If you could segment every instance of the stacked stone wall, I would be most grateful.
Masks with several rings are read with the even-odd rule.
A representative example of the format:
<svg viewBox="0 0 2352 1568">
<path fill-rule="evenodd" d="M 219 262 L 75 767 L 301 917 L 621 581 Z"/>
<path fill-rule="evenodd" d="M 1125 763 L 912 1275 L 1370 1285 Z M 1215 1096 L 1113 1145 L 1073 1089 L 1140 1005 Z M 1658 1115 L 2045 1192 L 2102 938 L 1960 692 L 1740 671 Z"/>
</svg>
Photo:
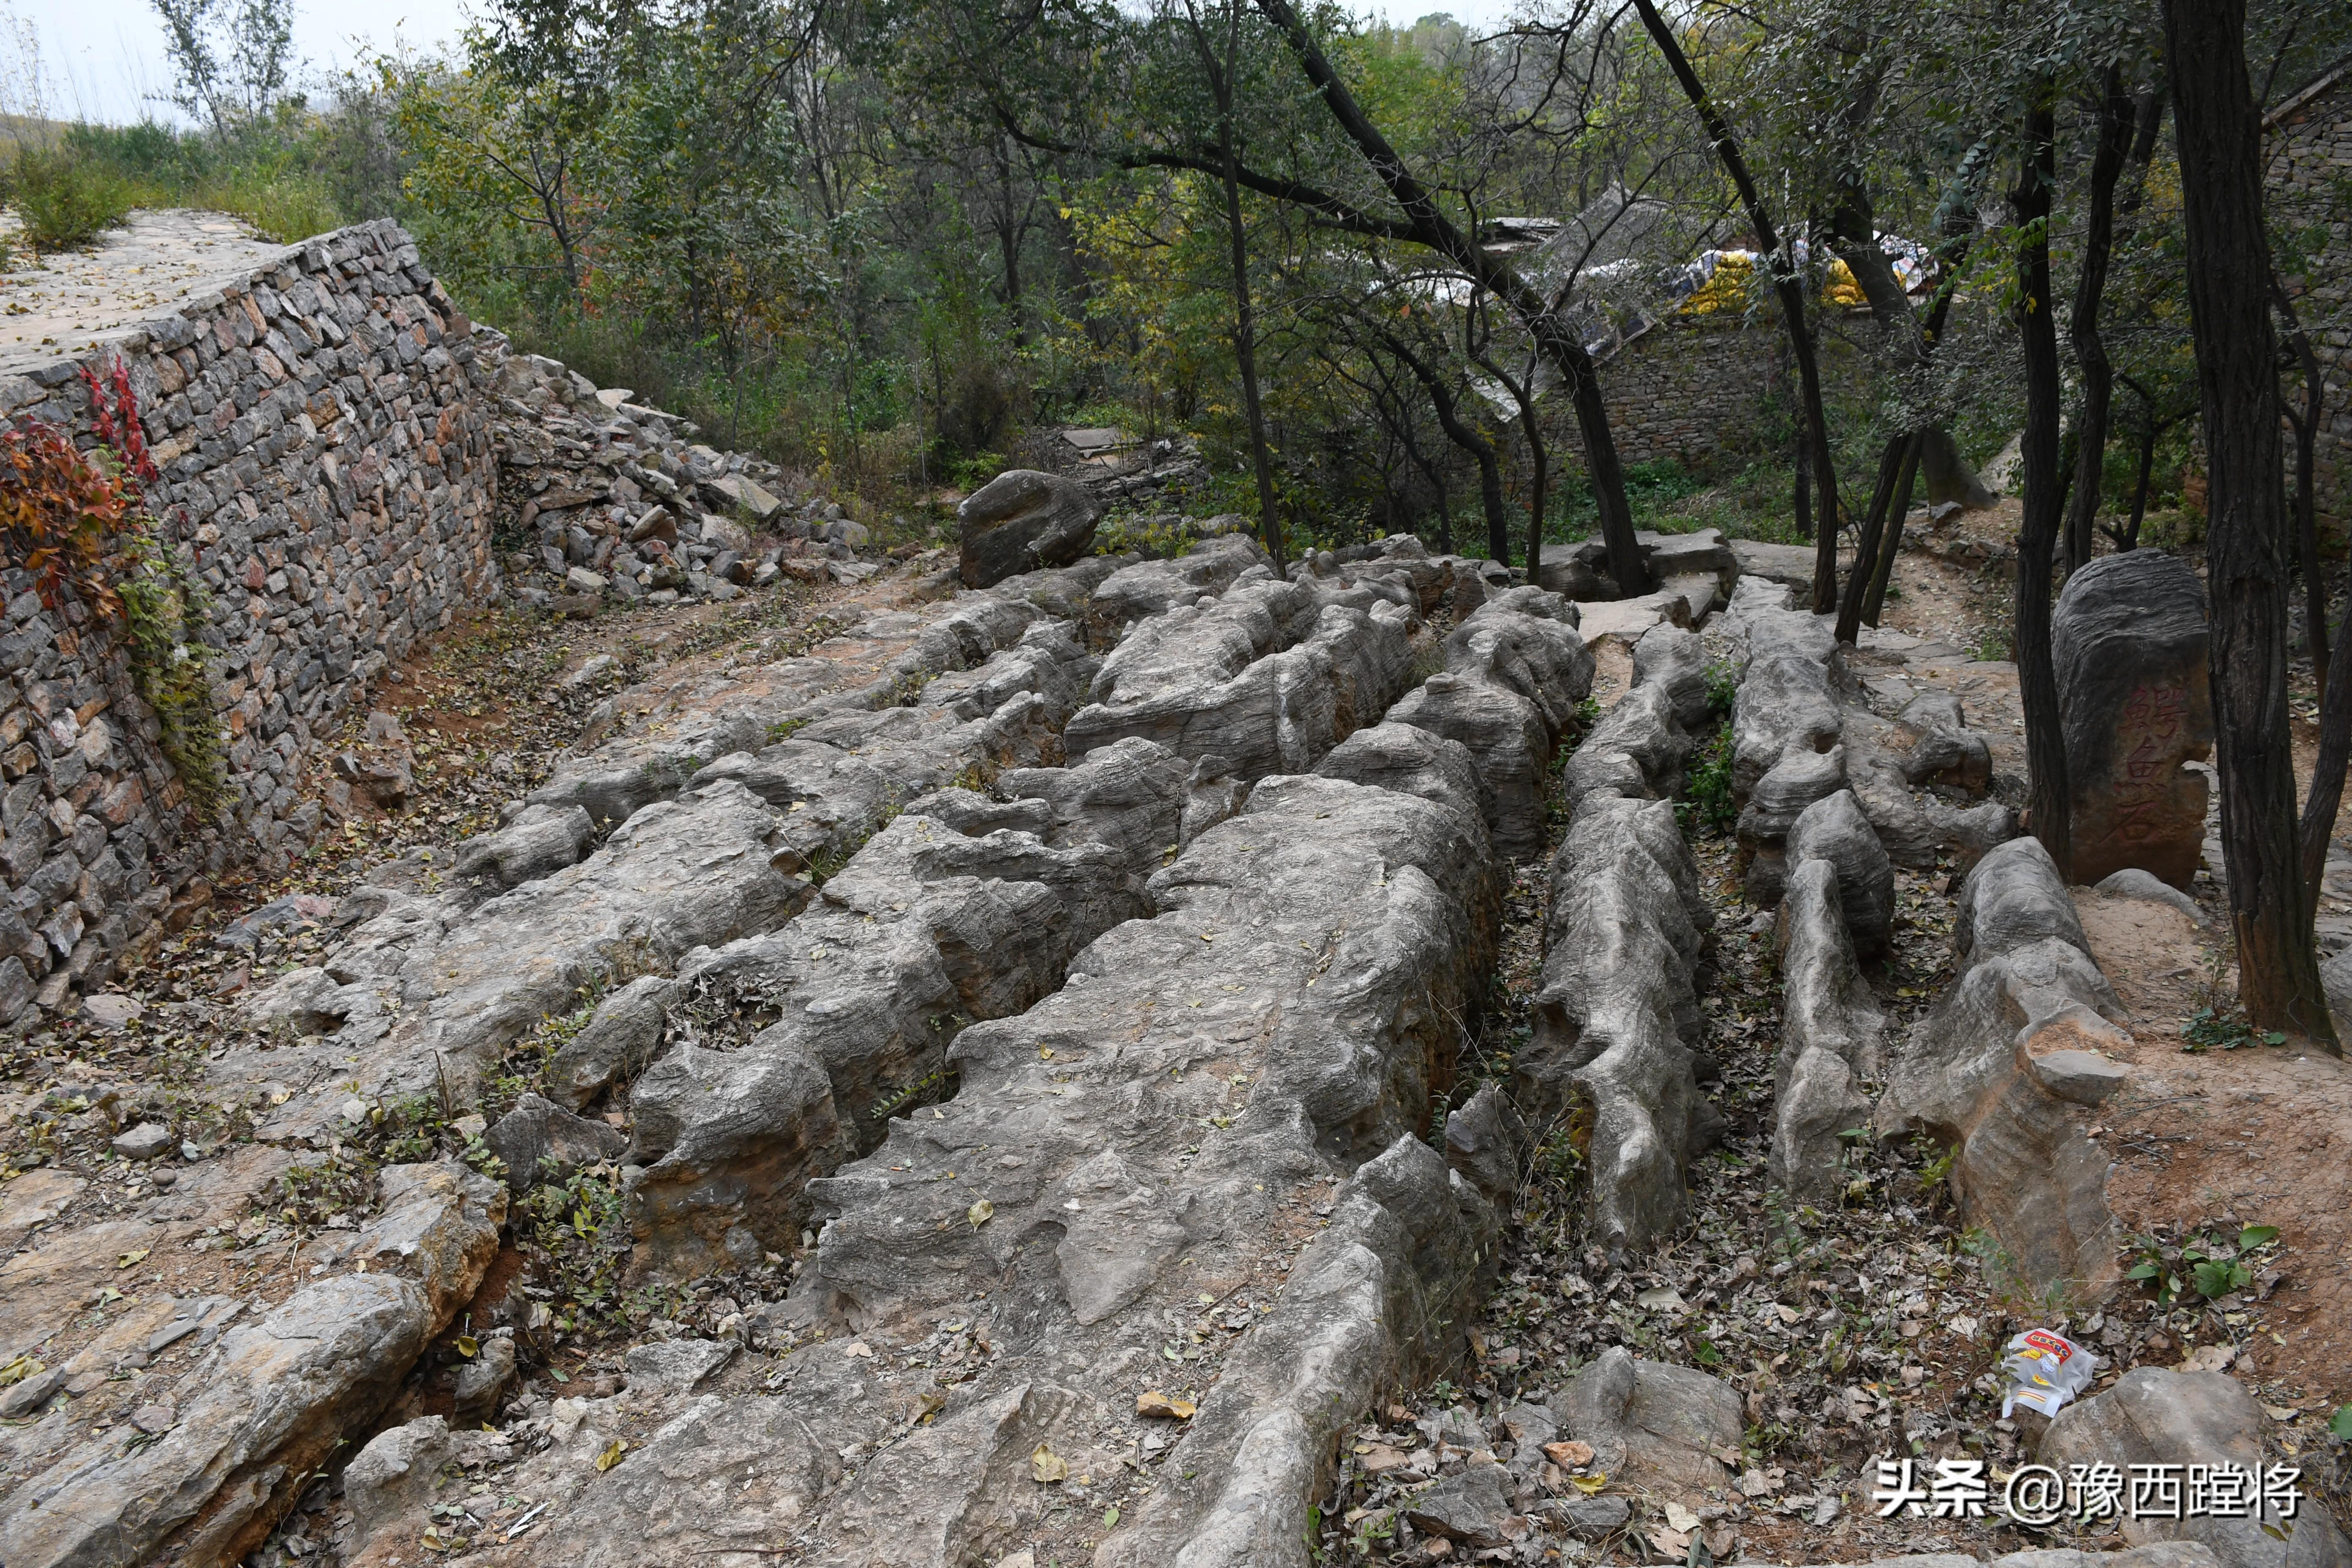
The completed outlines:
<svg viewBox="0 0 2352 1568">
<path fill-rule="evenodd" d="M 2294 100 L 2267 125 L 2271 198 L 2279 227 L 2325 237 L 2301 276 L 2289 280 L 2300 318 L 2321 364 L 2325 393 L 2320 439 L 2315 444 L 2315 508 L 2322 529 L 2338 541 L 2352 529 L 2352 68 L 2340 68 L 2311 96 Z"/>
<path fill-rule="evenodd" d="M 474 330 L 426 270 L 404 230 L 383 219 L 296 245 L 167 314 L 69 345 L 72 357 L 0 363 L 0 418 L 38 417 L 67 427 L 86 449 L 99 439 L 82 370 L 126 366 L 161 479 L 146 489 L 160 537 L 205 593 L 201 626 L 226 762 L 226 794 L 207 820 L 197 820 L 159 745 L 159 721 L 140 697 L 120 637 L 71 599 L 46 605 L 24 571 L 9 570 L 0 626 L 0 1023 L 101 984 L 125 954 L 205 892 L 202 878 L 237 863 L 282 866 L 318 828 L 317 805 L 297 803 L 302 768 L 313 747 L 383 667 L 498 591 L 490 537 L 498 473 L 487 397 L 477 396 Z"/>
<path fill-rule="evenodd" d="M 1687 466 L 1704 466 L 1708 459 L 1743 457 L 1759 451 L 1759 405 L 1780 374 L 1776 361 L 1783 342 L 1774 322 L 1744 323 L 1736 314 L 1671 318 L 1626 343 L 1599 369 L 1621 462 L 1632 465 L 1673 458 Z"/>
</svg>

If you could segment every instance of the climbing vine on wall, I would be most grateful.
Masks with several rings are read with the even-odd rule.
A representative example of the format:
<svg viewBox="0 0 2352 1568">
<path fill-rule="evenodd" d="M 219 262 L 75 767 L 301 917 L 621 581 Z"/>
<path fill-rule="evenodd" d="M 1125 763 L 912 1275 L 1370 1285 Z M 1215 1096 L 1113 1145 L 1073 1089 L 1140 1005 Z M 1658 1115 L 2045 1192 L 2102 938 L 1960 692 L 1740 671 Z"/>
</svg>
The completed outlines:
<svg viewBox="0 0 2352 1568">
<path fill-rule="evenodd" d="M 226 789 L 224 757 L 205 652 L 192 634 L 205 609 L 200 586 L 154 533 L 142 487 L 160 478 L 149 451 L 127 368 L 120 362 L 104 376 L 83 367 L 99 446 L 79 451 L 68 429 L 47 421 L 25 416 L 0 432 L 0 566 L 17 566 L 33 574 L 44 605 L 63 615 L 68 595 L 122 636 L 140 692 L 158 716 L 162 747 L 196 812 L 207 816 Z"/>
</svg>

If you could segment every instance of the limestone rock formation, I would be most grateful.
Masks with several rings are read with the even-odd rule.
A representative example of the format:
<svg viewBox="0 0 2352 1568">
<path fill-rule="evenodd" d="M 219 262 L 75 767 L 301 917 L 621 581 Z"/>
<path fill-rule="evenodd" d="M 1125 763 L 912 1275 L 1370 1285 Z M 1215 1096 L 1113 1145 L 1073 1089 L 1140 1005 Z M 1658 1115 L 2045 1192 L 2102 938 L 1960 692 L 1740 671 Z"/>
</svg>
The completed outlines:
<svg viewBox="0 0 2352 1568">
<path fill-rule="evenodd" d="M 1012 1016 L 1056 989 L 1074 953 L 1121 921 L 1149 912 L 1143 881 L 1175 837 L 1189 770 L 1160 748 L 1129 739 L 1055 782 L 1064 819 L 1055 830 L 1054 801 L 1035 800 L 1034 830 L 993 826 L 986 801 L 957 791 L 917 802 L 842 868 L 810 912 L 779 930 L 705 952 L 680 968 L 674 1010 L 685 1037 L 646 1070 L 631 1095 L 635 1131 L 629 1160 L 646 1169 L 634 1190 L 638 1269 L 686 1277 L 792 1245 L 805 1217 L 808 1185 L 878 1141 L 891 1107 L 939 1082 L 958 1030 L 971 1022 Z M 725 1021 L 745 1006 L 775 1019 L 744 1040 Z M 1108 844 L 1088 830 L 1087 805 L 1106 805 Z"/>
<path fill-rule="evenodd" d="M 1951 1179 L 1964 1218 L 1992 1234 L 2035 1291 L 2062 1288 L 2093 1297 L 2116 1279 L 2116 1227 L 2105 1198 L 2108 1155 L 2085 1135 L 2080 1100 L 2054 1091 L 2079 1074 L 2041 1075 L 2035 1062 L 2063 1051 L 2096 1055 L 2102 1044 L 2120 1043 L 2120 1005 L 2091 955 L 2063 878 L 2038 840 L 2021 837 L 1986 853 L 1961 889 L 1956 933 L 1960 974 L 1896 1053 L 1874 1124 L 1882 1135 L 1921 1129 L 1955 1150 Z"/>
<path fill-rule="evenodd" d="M 1834 745 L 1820 752 L 1801 746 L 1783 752 L 1770 768 L 1757 779 L 1739 815 L 1736 830 L 1740 851 L 1748 862 L 1745 889 L 1750 901 L 1769 909 L 1780 900 L 1787 866 L 1786 841 L 1801 817 L 1814 805 L 1849 789 L 1845 747 Z"/>
<path fill-rule="evenodd" d="M 1869 1126 L 1873 1110 L 1864 1085 L 1885 1073 L 1884 1016 L 1856 966 L 1837 868 L 1826 858 L 1803 858 L 1790 875 L 1779 917 L 1777 956 L 1783 993 L 1780 1045 L 1775 1066 L 1774 1129 L 1768 1163 L 1772 1185 L 1804 1202 L 1833 1201 L 1842 1188 L 1845 1134 Z"/>
<path fill-rule="evenodd" d="M 1445 644 L 1446 668 L 1405 696 L 1390 714 L 1393 720 L 1462 743 L 1472 755 L 1480 780 L 1481 805 L 1498 851 L 1518 858 L 1539 853 L 1546 841 L 1546 800 L 1552 752 L 1590 688 L 1595 665 L 1576 630 L 1572 605 L 1539 589 L 1518 588 L 1491 598 L 1451 633 Z"/>
<path fill-rule="evenodd" d="M 961 501 L 957 509 L 961 548 L 960 577 L 967 588 L 989 587 L 1010 576 L 1039 567 L 1066 565 L 1087 552 L 1101 511 L 1090 493 L 1075 480 L 1038 470 L 1013 469 L 1000 475 Z"/>
<path fill-rule="evenodd" d="M 2161 551 L 2139 550 L 2099 558 L 2070 577 L 2053 614 L 2052 640 L 2067 757 L 2073 876 L 2093 883 L 2119 868 L 2137 866 L 2181 889 L 2191 886 L 2206 832 L 2207 786 L 2203 775 L 2180 764 L 2210 756 L 2213 737 L 2205 596 L 2196 572 Z"/>
<path fill-rule="evenodd" d="M 1853 791 L 1847 788 L 1808 805 L 1787 831 L 1784 854 L 1787 863 L 1795 867 L 1813 859 L 1828 860 L 1834 868 L 1839 888 L 1839 908 L 1847 925 L 1855 956 L 1868 960 L 1885 952 L 1890 942 L 1895 909 L 1894 867 L 1874 829 L 1865 817 Z"/>
<path fill-rule="evenodd" d="M 0 1561 L 30 1568 L 133 1568 L 169 1545 L 193 1563 L 235 1563 L 257 1544 L 342 1437 L 372 1422 L 425 1347 L 471 1298 L 496 1247 L 506 1205 L 502 1189 L 461 1166 L 389 1166 L 381 1176 L 381 1211 L 363 1229 L 323 1237 L 308 1257 L 320 1275 L 277 1307 L 227 1331 L 179 1375 L 171 1423 L 152 1444 L 126 1446 L 118 1434 L 99 1430 L 57 1453 L 48 1468 L 18 1487 L 0 1511 Z M 145 1398 L 164 1398 L 165 1389 L 150 1386 Z"/>
</svg>

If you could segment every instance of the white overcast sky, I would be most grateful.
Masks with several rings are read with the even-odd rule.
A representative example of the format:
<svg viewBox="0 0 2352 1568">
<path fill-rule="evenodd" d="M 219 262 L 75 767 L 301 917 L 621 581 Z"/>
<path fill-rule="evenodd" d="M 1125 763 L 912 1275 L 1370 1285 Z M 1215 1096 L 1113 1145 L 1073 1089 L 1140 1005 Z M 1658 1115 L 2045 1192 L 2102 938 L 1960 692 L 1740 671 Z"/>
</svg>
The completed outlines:
<svg viewBox="0 0 2352 1568">
<path fill-rule="evenodd" d="M 146 113 L 174 120 L 177 113 L 160 100 L 171 86 L 171 70 L 162 45 L 161 26 L 148 0 L 0 0 L 0 20 L 29 24 L 37 36 L 47 85 L 47 112 L 54 117 L 127 123 Z M 295 50 L 313 73 L 345 66 L 397 45 L 427 54 L 454 40 L 467 22 L 467 0 L 297 0 Z M 1509 9 L 1509 0 L 1423 0 L 1372 7 L 1403 22 L 1442 8 L 1472 26 L 1493 25 Z"/>
</svg>

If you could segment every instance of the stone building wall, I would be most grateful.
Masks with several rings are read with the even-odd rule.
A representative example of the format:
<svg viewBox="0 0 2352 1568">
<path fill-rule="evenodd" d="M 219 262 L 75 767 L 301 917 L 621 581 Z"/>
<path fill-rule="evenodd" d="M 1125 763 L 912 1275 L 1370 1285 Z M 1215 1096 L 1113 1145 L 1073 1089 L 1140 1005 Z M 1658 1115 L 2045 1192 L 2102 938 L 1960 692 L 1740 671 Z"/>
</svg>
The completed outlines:
<svg viewBox="0 0 2352 1568">
<path fill-rule="evenodd" d="M 2323 435 L 2315 446 L 2316 507 L 2323 532 L 2340 540 L 2352 527 L 2352 67 L 2340 67 L 2287 100 L 2266 122 L 2272 207 L 2280 226 L 2305 228 L 2325 225 L 2330 237 L 2309 269 L 2293 283 L 2299 315 L 2324 369 Z"/>
<path fill-rule="evenodd" d="M 1703 465 L 1709 458 L 1747 456 L 1758 450 L 1759 405 L 1780 374 L 1776 362 L 1783 342 L 1776 321 L 1744 323 L 1735 312 L 1692 317 L 1672 317 L 1625 344 L 1600 366 L 1600 376 L 1621 461 L 1629 465 L 1672 458 L 1688 466 Z"/>
<path fill-rule="evenodd" d="M 8 897 L 0 907 L 0 1023 L 102 982 L 126 950 L 154 936 L 204 875 L 238 862 L 281 866 L 317 830 L 317 807 L 296 802 L 302 767 L 314 744 L 385 664 L 498 590 L 490 536 L 498 473 L 487 398 L 477 396 L 474 330 L 425 268 L 404 231 L 383 219 L 293 246 L 164 315 L 71 343 L 72 359 L 0 362 L 0 420 L 33 416 L 69 427 L 85 448 L 95 442 L 91 402 L 78 368 L 127 365 L 162 479 L 147 490 L 162 535 L 209 596 L 202 630 L 226 753 L 227 795 L 208 823 L 193 818 L 119 642 L 76 602 L 46 607 L 23 572 L 8 572 L 0 627 L 0 865 Z"/>
</svg>

